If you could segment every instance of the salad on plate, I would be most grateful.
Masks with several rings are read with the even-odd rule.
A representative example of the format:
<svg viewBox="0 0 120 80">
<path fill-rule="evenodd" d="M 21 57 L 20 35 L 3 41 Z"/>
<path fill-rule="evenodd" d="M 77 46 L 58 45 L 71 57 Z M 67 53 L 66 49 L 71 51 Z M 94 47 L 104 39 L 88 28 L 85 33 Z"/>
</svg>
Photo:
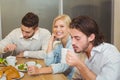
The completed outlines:
<svg viewBox="0 0 120 80">
<path fill-rule="evenodd" d="M 17 70 L 18 70 L 22 72 L 26 72 L 27 70 L 27 65 L 23 63 L 24 64 L 20 64 L 16 65 Z"/>
</svg>

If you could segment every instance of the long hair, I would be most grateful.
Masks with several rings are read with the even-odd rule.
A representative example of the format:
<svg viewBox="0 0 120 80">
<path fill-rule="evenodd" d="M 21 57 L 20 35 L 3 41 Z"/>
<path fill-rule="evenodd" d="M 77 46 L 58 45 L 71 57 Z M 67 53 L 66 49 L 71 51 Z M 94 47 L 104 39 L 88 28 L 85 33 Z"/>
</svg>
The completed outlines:
<svg viewBox="0 0 120 80">
<path fill-rule="evenodd" d="M 100 33 L 99 28 L 96 22 L 97 21 L 95 21 L 91 18 L 87 16 L 79 16 L 75 18 L 74 18 L 71 23 L 70 26 L 70 28 L 74 28 L 82 32 L 87 36 L 89 37 L 91 34 L 95 34 L 95 38 L 93 42 L 93 45 L 96 46 L 104 42 L 105 40 L 104 41 L 104 36 Z"/>
</svg>

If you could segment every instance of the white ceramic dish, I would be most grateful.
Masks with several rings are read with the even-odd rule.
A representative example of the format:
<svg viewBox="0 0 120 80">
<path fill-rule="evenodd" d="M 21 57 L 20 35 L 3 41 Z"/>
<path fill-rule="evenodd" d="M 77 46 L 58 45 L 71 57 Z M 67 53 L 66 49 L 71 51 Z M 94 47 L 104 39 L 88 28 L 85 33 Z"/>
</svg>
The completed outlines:
<svg viewBox="0 0 120 80">
<path fill-rule="evenodd" d="M 23 69 L 23 70 L 18 69 L 18 66 L 21 64 L 19 64 L 15 66 L 16 69 L 21 72 L 27 72 L 27 69 Z M 42 64 L 35 64 L 35 66 L 37 66 L 39 68 L 43 67 L 40 65 Z M 27 66 L 28 65 L 24 64 L 25 66 L 23 67 L 27 68 Z"/>
</svg>

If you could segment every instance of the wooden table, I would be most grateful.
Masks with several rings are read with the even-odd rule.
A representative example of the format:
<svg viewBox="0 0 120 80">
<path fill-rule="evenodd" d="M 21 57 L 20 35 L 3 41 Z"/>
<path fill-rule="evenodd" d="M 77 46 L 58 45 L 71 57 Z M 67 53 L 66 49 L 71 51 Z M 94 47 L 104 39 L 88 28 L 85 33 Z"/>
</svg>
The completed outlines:
<svg viewBox="0 0 120 80">
<path fill-rule="evenodd" d="M 67 80 L 67 78 L 62 74 L 46 74 L 34 76 L 29 76 L 26 72 L 23 78 L 20 79 L 23 80 Z M 17 58 L 17 64 L 23 63 L 29 61 L 37 61 L 38 64 L 39 62 L 42 66 L 43 68 L 45 66 L 44 61 L 44 60 L 37 59 L 23 58 Z"/>
</svg>

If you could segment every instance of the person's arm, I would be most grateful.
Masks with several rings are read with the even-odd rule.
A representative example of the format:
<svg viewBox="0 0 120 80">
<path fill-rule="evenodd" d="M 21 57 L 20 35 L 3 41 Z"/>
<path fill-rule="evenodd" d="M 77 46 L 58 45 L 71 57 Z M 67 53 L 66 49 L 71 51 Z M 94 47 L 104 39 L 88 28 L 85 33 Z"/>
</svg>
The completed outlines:
<svg viewBox="0 0 120 80">
<path fill-rule="evenodd" d="M 15 57 L 26 57 L 26 58 L 30 57 L 31 58 L 44 59 L 46 52 L 45 54 L 45 50 L 41 50 L 37 51 L 27 51 L 21 52 Z"/>
<path fill-rule="evenodd" d="M 52 70 L 53 70 L 53 74 L 60 73 L 62 73 L 66 71 L 70 66 L 65 63 L 58 63 L 54 64 L 51 64 Z"/>
<path fill-rule="evenodd" d="M 85 79 L 86 80 L 96 80 L 96 76 L 95 73 L 92 72 L 83 62 L 79 61 L 78 61 L 75 67 L 78 69 L 81 74 Z"/>
<path fill-rule="evenodd" d="M 75 54 L 70 52 L 71 51 L 68 51 L 66 59 L 66 61 L 68 65 L 76 67 L 79 71 L 82 76 L 82 78 L 83 76 L 85 80 L 96 80 L 96 75 L 83 63 Z"/>
<path fill-rule="evenodd" d="M 31 75 L 36 75 L 43 74 L 52 73 L 52 68 L 50 67 L 46 67 L 38 68 L 35 66 L 32 66 L 28 67 L 28 74 Z"/>
<path fill-rule="evenodd" d="M 46 54 L 46 58 L 44 59 L 45 63 L 47 66 L 51 66 L 53 71 L 53 73 L 61 73 L 67 70 L 69 67 L 66 63 L 61 63 L 59 62 L 58 64 L 57 59 L 58 59 L 57 55 L 58 57 L 57 52 L 60 52 L 61 48 L 60 50 L 59 46 L 54 47 L 56 48 L 51 52 L 52 53 Z M 55 55 L 55 53 L 56 53 L 56 54 Z M 56 64 L 56 62 L 57 62 L 57 63 Z"/>
<path fill-rule="evenodd" d="M 50 38 L 46 52 L 46 53 L 50 53 L 53 49 L 53 44 L 55 40 L 55 36 L 56 35 L 52 34 L 51 38 Z"/>
<path fill-rule="evenodd" d="M 4 39 L 0 41 L 0 52 L 3 53 L 15 50 L 16 48 L 16 44 L 14 42 L 16 30 L 14 30 L 8 34 Z"/>
<path fill-rule="evenodd" d="M 55 59 L 56 55 L 55 57 L 56 53 L 60 52 L 59 51 L 59 43 L 61 42 L 55 41 L 55 39 L 54 34 L 52 34 L 51 38 L 50 38 L 48 47 L 46 53 L 44 60 L 46 65 L 49 66 L 54 63 L 55 63 Z"/>
<path fill-rule="evenodd" d="M 5 52 L 9 52 L 10 50 L 10 52 L 15 50 L 17 48 L 16 44 L 9 44 L 5 46 L 4 51 Z"/>
<path fill-rule="evenodd" d="M 49 73 L 53 73 L 53 74 L 57 73 L 61 73 L 65 71 L 70 67 L 66 66 L 66 64 L 62 64 L 60 63 L 58 64 L 54 64 L 50 66 L 46 67 L 39 68 L 35 66 L 32 66 L 28 67 L 28 74 L 31 75 L 45 74 Z"/>
<path fill-rule="evenodd" d="M 57 56 L 59 51 L 60 53 L 59 43 L 54 44 L 57 45 L 53 47 L 55 48 L 50 52 L 45 55 L 44 61 L 47 66 L 51 66 L 49 65 L 56 63 L 56 61 L 58 57 Z"/>
<path fill-rule="evenodd" d="M 54 51 L 53 51 L 50 53 L 45 55 L 44 61 L 47 67 L 48 66 L 49 66 L 54 63 Z"/>
</svg>

